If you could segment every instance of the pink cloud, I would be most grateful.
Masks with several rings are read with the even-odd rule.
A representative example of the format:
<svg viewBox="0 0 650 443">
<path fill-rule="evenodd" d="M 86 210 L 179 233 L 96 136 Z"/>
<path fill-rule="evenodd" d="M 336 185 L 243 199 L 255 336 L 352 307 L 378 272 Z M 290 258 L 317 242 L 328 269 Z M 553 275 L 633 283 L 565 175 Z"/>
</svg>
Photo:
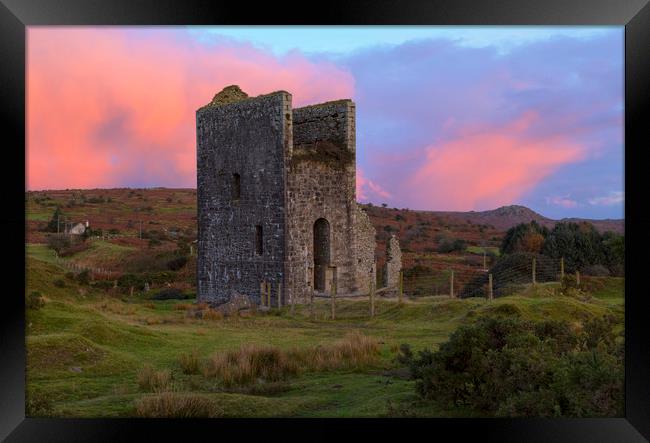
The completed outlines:
<svg viewBox="0 0 650 443">
<path fill-rule="evenodd" d="M 411 178 L 406 180 L 404 194 L 411 207 L 452 210 L 474 210 L 487 209 L 512 203 L 561 166 L 584 158 L 586 148 L 562 135 L 534 136 L 527 135 L 528 129 L 540 119 L 536 112 L 527 112 L 500 128 L 475 128 L 460 130 L 458 138 L 427 147 L 423 163 Z"/>
<path fill-rule="evenodd" d="M 620 191 L 610 192 L 610 194 L 606 196 L 595 197 L 588 200 L 591 205 L 612 205 L 619 204 L 623 202 L 625 197 L 624 192 Z"/>
<path fill-rule="evenodd" d="M 108 187 L 136 185 L 161 186 L 195 186 L 195 110 L 211 100 L 215 93 L 230 84 L 238 84 L 251 96 L 282 89 L 292 93 L 294 106 L 354 96 L 354 81 L 351 74 L 328 62 L 311 62 L 296 51 L 279 58 L 248 45 L 227 43 L 211 46 L 200 44 L 180 32 L 104 28 L 54 28 L 32 27 L 28 29 L 27 66 L 27 189 Z"/>
<path fill-rule="evenodd" d="M 568 196 L 564 197 L 560 196 L 553 196 L 551 197 L 546 197 L 547 204 L 551 204 L 559 206 L 566 208 L 574 208 L 578 206 L 578 202 L 569 198 Z"/>
<path fill-rule="evenodd" d="M 356 196 L 358 201 L 367 201 L 380 198 L 390 198 L 391 194 L 382 188 L 381 186 L 365 177 L 365 175 L 361 168 L 357 168 L 356 179 Z"/>
</svg>

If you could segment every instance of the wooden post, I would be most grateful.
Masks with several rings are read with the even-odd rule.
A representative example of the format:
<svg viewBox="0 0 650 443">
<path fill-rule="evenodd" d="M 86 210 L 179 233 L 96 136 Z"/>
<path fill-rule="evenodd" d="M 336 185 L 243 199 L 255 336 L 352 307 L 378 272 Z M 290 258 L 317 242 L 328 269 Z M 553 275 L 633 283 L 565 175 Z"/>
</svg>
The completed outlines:
<svg viewBox="0 0 650 443">
<path fill-rule="evenodd" d="M 536 283 L 536 260 L 534 257 L 532 260 L 532 284 L 535 285 Z"/>
<path fill-rule="evenodd" d="M 310 285 L 309 291 L 310 289 L 310 318 L 314 319 L 314 291 L 312 287 Z"/>
<path fill-rule="evenodd" d="M 375 308 L 374 299 L 375 291 L 374 287 L 374 283 L 372 280 L 369 285 L 369 290 L 370 310 L 370 318 L 374 317 Z"/>
<path fill-rule="evenodd" d="M 452 268 L 450 275 L 450 297 L 453 298 L 454 298 L 454 271 Z"/>
<path fill-rule="evenodd" d="M 563 256 L 560 260 L 560 281 L 564 280 L 564 259 Z"/>
<path fill-rule="evenodd" d="M 269 308 L 273 307 L 271 305 L 271 288 L 272 284 L 271 282 L 267 282 L 267 307 Z"/>
<path fill-rule="evenodd" d="M 488 276 L 488 292 L 489 300 L 493 300 L 493 278 L 492 273 L 489 273 Z"/>
<path fill-rule="evenodd" d="M 331 314 L 332 320 L 335 320 L 336 316 L 336 284 L 334 280 L 331 280 Z"/>
<path fill-rule="evenodd" d="M 484 271 L 487 270 L 486 265 L 486 252 L 484 247 L 483 254 L 483 269 Z"/>
<path fill-rule="evenodd" d="M 277 303 L 278 309 L 281 309 L 282 307 L 282 299 L 281 295 L 282 291 L 282 283 L 278 281 Z"/>
<path fill-rule="evenodd" d="M 130 288 L 130 294 L 131 298 L 133 296 L 134 288 L 132 285 Z"/>
<path fill-rule="evenodd" d="M 265 282 L 263 281 L 261 282 L 260 283 L 260 303 L 263 307 L 264 306 L 265 292 Z"/>
<path fill-rule="evenodd" d="M 398 303 L 401 304 L 402 303 L 403 289 L 403 273 L 400 269 L 399 276 L 399 286 L 398 299 Z"/>
<path fill-rule="evenodd" d="M 579 288 L 580 284 L 580 274 L 578 270 L 576 270 L 576 284 Z"/>
</svg>

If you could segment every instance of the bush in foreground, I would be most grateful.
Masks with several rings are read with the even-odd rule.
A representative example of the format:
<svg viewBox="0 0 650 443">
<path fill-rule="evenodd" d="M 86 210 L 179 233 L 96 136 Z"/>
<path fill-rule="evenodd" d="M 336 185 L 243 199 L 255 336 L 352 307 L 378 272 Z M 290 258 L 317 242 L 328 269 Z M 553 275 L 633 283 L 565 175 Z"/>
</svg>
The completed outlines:
<svg viewBox="0 0 650 443">
<path fill-rule="evenodd" d="M 588 320 L 581 329 L 561 321 L 530 322 L 509 318 L 484 318 L 474 325 L 460 327 L 435 353 L 428 350 L 420 351 L 416 357 L 407 345 L 403 345 L 398 361 L 408 366 L 416 384 L 417 393 L 425 399 L 438 401 L 444 406 L 459 406 L 498 416 L 564 416 L 579 417 L 602 416 L 612 417 L 623 415 L 623 348 L 613 332 L 613 317 Z"/>
<path fill-rule="evenodd" d="M 37 310 L 43 307 L 45 303 L 43 297 L 39 291 L 32 291 L 26 298 L 26 309 Z"/>
</svg>

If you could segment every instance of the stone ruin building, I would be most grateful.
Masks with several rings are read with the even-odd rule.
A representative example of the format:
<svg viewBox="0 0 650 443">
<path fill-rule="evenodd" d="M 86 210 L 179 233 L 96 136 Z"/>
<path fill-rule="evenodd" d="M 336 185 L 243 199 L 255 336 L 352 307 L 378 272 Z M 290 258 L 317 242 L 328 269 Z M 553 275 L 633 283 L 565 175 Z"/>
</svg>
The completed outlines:
<svg viewBox="0 0 650 443">
<path fill-rule="evenodd" d="M 333 281 L 339 294 L 367 293 L 371 282 L 376 281 L 375 254 L 375 230 L 367 215 L 356 203 L 355 105 L 349 98 L 293 109 L 291 94 L 283 90 L 251 98 L 237 86 L 229 86 L 216 95 L 211 102 L 197 111 L 198 282 L 198 300 L 215 304 L 227 302 L 236 294 L 243 294 L 260 303 L 260 282 L 270 282 L 272 303 L 304 302 L 315 292 L 328 292 Z M 389 284 L 395 284 L 396 261 L 387 261 L 391 267 L 387 275 Z M 400 251 L 395 238 L 393 246 L 389 246 L 391 251 Z"/>
</svg>

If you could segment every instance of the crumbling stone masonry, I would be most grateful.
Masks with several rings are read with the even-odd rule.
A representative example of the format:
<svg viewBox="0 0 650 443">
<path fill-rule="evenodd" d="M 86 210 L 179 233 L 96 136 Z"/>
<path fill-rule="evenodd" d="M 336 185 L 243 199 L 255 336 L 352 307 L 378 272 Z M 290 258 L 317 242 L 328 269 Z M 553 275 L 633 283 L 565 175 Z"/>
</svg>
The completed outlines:
<svg viewBox="0 0 650 443">
<path fill-rule="evenodd" d="M 384 265 L 383 276 L 383 286 L 384 286 L 390 289 L 396 289 L 399 284 L 399 275 L 402 266 L 401 259 L 401 249 L 398 240 L 393 234 L 387 242 L 386 247 L 386 261 Z"/>
<path fill-rule="evenodd" d="M 198 300 L 217 304 L 227 302 L 235 292 L 247 295 L 260 302 L 260 281 L 271 282 L 273 305 L 280 296 L 283 304 L 305 301 L 312 291 L 329 291 L 331 282 L 335 280 L 339 294 L 367 291 L 370 282 L 375 280 L 375 230 L 366 214 L 356 204 L 356 165 L 355 104 L 350 100 L 340 100 L 293 109 L 291 93 L 280 91 L 251 98 L 236 86 L 229 86 L 215 96 L 211 102 L 197 111 L 198 259 Z"/>
</svg>

